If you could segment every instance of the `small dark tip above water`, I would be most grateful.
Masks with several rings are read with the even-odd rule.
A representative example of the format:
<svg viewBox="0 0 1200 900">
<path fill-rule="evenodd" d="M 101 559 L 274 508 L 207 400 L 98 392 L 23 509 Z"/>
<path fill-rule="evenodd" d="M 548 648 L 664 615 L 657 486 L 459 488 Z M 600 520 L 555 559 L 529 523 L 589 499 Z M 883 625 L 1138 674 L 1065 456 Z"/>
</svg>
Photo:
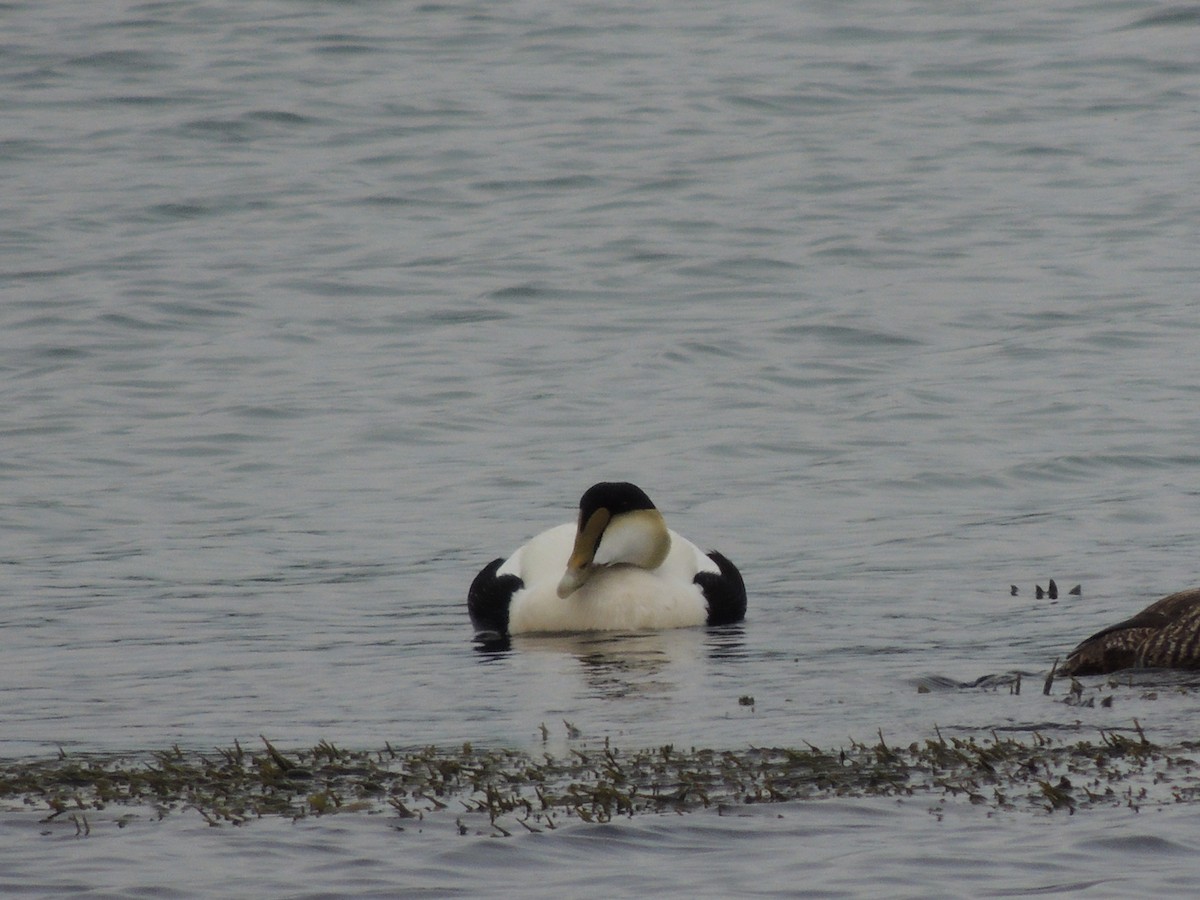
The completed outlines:
<svg viewBox="0 0 1200 900">
<path fill-rule="evenodd" d="M 1047 587 L 1043 588 L 1040 584 L 1035 586 L 1035 595 L 1037 599 L 1049 599 L 1054 600 L 1059 599 L 1059 590 L 1054 579 L 1050 579 L 1048 583 Z M 1082 586 L 1078 583 L 1067 593 L 1076 596 L 1082 596 Z M 1019 587 L 1013 583 L 1010 587 L 1010 596 L 1014 597 L 1019 596 Z"/>
</svg>

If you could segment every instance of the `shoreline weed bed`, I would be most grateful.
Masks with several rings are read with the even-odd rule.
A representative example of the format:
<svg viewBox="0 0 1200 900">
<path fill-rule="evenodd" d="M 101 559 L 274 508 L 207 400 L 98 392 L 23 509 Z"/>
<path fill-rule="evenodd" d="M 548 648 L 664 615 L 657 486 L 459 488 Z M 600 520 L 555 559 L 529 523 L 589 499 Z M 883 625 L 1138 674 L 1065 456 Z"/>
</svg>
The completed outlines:
<svg viewBox="0 0 1200 900">
<path fill-rule="evenodd" d="M 850 741 L 846 747 L 827 751 L 814 746 L 728 750 L 680 749 L 670 745 L 630 751 L 603 743 L 572 747 L 563 755 L 471 747 L 415 749 L 345 750 L 325 741 L 309 749 L 281 751 L 264 737 L 262 749 L 232 748 L 200 753 L 179 749 L 127 755 L 66 754 L 50 759 L 0 762 L 0 801 L 5 809 L 44 812 L 41 822 L 66 821 L 86 835 L 98 811 L 118 811 L 118 824 L 125 824 L 130 807 L 149 809 L 153 818 L 193 811 L 211 825 L 241 825 L 263 817 L 302 818 L 352 812 L 392 815 L 398 823 L 453 817 L 458 831 L 510 835 L 514 830 L 543 831 L 567 820 L 601 822 L 648 813 L 681 813 L 714 807 L 722 812 L 743 805 L 827 798 L 889 798 L 926 800 L 938 815 L 948 802 L 965 802 L 990 809 L 1065 814 L 1099 807 L 1139 808 L 1200 801 L 1200 742 L 1164 747 L 1150 742 L 1135 720 L 1132 730 L 1100 730 L 1096 739 L 1065 743 L 1032 731 L 947 738 L 941 732 L 905 746 L 890 746 L 881 733 L 872 744 Z"/>
</svg>

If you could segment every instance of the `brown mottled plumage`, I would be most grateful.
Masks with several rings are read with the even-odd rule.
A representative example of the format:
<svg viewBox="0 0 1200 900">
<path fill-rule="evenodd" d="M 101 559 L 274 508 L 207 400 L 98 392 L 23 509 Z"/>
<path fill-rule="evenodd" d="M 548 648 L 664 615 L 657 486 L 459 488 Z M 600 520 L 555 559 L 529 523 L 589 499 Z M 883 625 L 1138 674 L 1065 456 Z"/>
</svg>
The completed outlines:
<svg viewBox="0 0 1200 900">
<path fill-rule="evenodd" d="M 1070 654 L 1058 674 L 1068 676 L 1102 674 L 1133 667 L 1153 668 L 1200 669 L 1200 589 L 1191 589 L 1164 597 L 1130 618 L 1101 631 L 1079 644 Z"/>
</svg>

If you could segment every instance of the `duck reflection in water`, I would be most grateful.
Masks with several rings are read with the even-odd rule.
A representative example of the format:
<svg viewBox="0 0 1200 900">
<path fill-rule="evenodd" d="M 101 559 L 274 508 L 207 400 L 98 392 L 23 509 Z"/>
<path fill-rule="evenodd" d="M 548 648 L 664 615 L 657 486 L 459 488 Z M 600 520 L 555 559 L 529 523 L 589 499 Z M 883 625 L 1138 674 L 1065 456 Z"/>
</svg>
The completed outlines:
<svg viewBox="0 0 1200 900">
<path fill-rule="evenodd" d="M 481 663 L 494 663 L 508 658 L 513 651 L 535 658 L 541 655 L 575 657 L 588 686 L 596 696 L 610 699 L 668 694 L 674 691 L 682 679 L 696 676 L 693 667 L 705 659 L 727 663 L 746 658 L 743 625 L 732 625 L 701 630 L 689 629 L 658 631 L 519 635 L 493 639 L 477 639 L 475 648 Z"/>
</svg>

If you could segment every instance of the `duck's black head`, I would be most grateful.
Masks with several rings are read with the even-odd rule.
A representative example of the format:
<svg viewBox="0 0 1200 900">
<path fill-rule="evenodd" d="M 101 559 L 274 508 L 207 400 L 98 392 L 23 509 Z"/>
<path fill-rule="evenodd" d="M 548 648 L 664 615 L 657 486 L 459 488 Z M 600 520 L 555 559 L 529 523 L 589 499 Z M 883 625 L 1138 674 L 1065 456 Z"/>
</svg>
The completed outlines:
<svg viewBox="0 0 1200 900">
<path fill-rule="evenodd" d="M 580 498 L 580 520 L 586 522 L 597 509 L 605 509 L 614 517 L 623 513 L 639 510 L 650 510 L 657 509 L 646 493 L 634 484 L 627 482 L 601 482 L 590 487 Z"/>
</svg>

